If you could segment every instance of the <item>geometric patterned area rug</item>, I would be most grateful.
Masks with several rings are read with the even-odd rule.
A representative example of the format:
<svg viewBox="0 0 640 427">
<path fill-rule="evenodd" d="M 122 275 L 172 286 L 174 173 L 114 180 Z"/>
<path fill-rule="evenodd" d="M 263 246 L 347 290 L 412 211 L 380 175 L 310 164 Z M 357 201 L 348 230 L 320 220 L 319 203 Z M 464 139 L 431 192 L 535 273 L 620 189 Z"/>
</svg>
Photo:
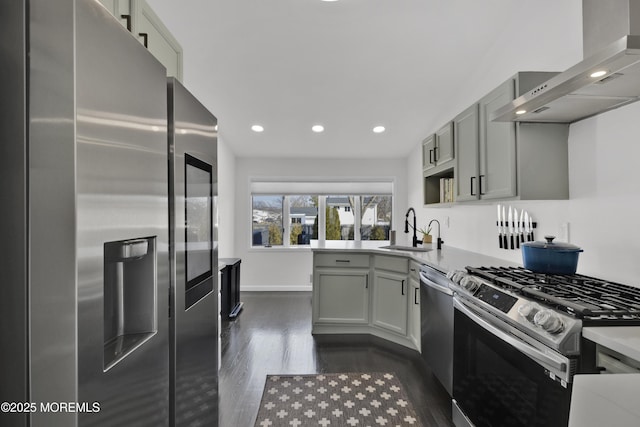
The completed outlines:
<svg viewBox="0 0 640 427">
<path fill-rule="evenodd" d="M 419 426 L 417 416 L 395 374 L 391 373 L 339 373 L 335 374 L 286 375 L 268 375 L 255 424 L 255 427 L 293 427 L 320 426 L 374 427 Z"/>
</svg>

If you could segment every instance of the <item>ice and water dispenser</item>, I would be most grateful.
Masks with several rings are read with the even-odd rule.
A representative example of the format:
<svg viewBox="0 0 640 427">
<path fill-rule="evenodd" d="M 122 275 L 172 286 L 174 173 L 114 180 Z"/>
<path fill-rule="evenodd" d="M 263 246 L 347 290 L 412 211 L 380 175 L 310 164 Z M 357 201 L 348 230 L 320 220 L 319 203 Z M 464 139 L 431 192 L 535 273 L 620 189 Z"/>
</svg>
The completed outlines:
<svg viewBox="0 0 640 427">
<path fill-rule="evenodd" d="M 140 346 L 157 332 L 156 299 L 156 279 L 157 261 L 156 236 L 104 243 L 104 371 L 108 370 Z"/>
</svg>

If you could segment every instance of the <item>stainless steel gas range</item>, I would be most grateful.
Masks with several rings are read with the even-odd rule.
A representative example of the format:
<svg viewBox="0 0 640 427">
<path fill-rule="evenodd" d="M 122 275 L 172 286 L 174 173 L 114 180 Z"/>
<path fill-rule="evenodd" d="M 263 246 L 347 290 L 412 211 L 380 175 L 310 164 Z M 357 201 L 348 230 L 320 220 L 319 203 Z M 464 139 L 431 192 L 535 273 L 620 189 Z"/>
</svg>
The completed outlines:
<svg viewBox="0 0 640 427">
<path fill-rule="evenodd" d="M 577 374 L 598 372 L 595 344 L 582 338 L 582 328 L 586 326 L 610 326 L 640 325 L 640 288 L 610 282 L 582 275 L 549 275 L 539 274 L 520 268 L 476 268 L 468 267 L 464 270 L 449 275 L 454 284 L 454 354 L 453 415 L 455 426 L 519 426 L 566 426 L 568 422 L 573 376 Z"/>
</svg>

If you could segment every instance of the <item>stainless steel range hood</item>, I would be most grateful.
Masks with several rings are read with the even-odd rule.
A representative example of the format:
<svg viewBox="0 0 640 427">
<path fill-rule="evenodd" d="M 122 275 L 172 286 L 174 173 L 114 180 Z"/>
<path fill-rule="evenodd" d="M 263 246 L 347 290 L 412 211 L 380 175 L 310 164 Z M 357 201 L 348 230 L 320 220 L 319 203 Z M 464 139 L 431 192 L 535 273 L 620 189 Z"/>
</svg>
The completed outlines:
<svg viewBox="0 0 640 427">
<path fill-rule="evenodd" d="M 640 35 L 627 35 L 620 37 L 620 30 L 625 34 L 640 34 L 637 30 L 640 22 L 640 0 L 617 0 L 612 3 L 593 0 L 583 0 L 583 17 L 584 51 L 588 56 L 581 62 L 554 77 L 492 113 L 491 120 L 501 121 L 570 123 L 640 100 Z M 614 40 L 607 44 L 608 40 Z"/>
</svg>

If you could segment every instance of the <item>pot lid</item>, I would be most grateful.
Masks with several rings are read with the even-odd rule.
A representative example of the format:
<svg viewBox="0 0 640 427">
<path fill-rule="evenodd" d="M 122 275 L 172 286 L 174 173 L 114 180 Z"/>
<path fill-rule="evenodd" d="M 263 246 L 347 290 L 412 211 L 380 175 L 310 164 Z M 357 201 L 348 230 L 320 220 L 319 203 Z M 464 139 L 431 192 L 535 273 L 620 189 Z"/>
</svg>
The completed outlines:
<svg viewBox="0 0 640 427">
<path fill-rule="evenodd" d="M 546 241 L 538 241 L 528 242 L 522 243 L 522 246 L 526 246 L 534 248 L 554 250 L 556 251 L 579 252 L 584 251 L 579 247 L 570 243 L 560 242 L 553 242 L 556 236 L 545 236 Z"/>
</svg>

